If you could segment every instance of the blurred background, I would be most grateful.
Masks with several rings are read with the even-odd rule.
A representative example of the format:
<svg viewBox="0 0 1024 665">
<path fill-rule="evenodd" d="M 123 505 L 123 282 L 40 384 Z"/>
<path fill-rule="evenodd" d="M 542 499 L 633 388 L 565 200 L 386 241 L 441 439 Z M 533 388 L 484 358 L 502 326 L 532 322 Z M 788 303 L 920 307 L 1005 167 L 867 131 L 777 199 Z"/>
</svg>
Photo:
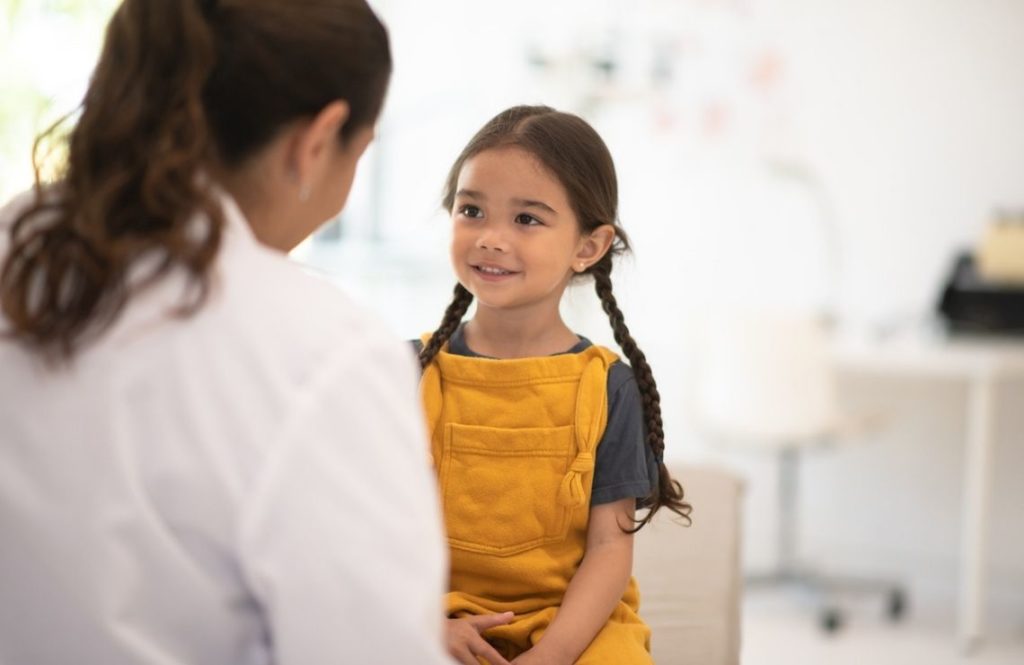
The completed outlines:
<svg viewBox="0 0 1024 665">
<path fill-rule="evenodd" d="M 611 148 L 620 178 L 620 216 L 636 251 L 616 268 L 615 285 L 626 320 L 659 379 L 669 460 L 723 466 L 745 482 L 742 522 L 737 528 L 745 577 L 778 568 L 780 527 L 795 529 L 794 555 L 826 571 L 895 582 L 902 591 L 899 621 L 891 622 L 884 601 L 846 603 L 831 626 L 821 610 L 751 584 L 744 602 L 743 662 L 1024 663 L 1024 345 L 1003 303 L 973 319 L 971 305 L 938 313 L 939 300 L 981 289 L 1019 307 L 1024 196 L 1024 3 L 1019 0 L 518 0 L 377 0 L 372 2 L 391 30 L 396 68 L 386 108 L 345 212 L 293 254 L 380 313 L 402 337 L 415 337 L 438 324 L 454 282 L 447 260 L 448 222 L 438 203 L 447 169 L 471 135 L 491 116 L 514 103 L 543 103 L 580 114 L 595 126 Z M 37 132 L 78 105 L 114 0 L 2 0 L 0 14 L 0 191 L 3 199 L 31 185 L 31 140 Z M 564 313 L 578 332 L 615 348 L 590 284 L 568 293 Z M 966 252 L 984 271 L 950 284 L 957 258 Z M 789 324 L 810 332 L 785 334 L 781 345 L 764 341 Z M 780 473 L 780 461 L 799 457 L 797 475 Z"/>
</svg>

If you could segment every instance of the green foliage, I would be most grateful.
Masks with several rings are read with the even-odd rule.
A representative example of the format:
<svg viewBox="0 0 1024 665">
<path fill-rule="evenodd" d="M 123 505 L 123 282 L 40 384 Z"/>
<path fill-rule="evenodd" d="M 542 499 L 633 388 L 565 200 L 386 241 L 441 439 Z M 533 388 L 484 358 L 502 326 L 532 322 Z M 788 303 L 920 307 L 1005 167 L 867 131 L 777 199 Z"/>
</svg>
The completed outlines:
<svg viewBox="0 0 1024 665">
<path fill-rule="evenodd" d="M 83 63 L 93 63 L 97 57 L 105 25 L 120 0 L 0 0 L 0 138 L 0 203 L 11 195 L 28 187 L 33 180 L 32 149 L 36 136 L 62 116 L 74 110 L 75 102 L 69 102 L 67 96 L 79 87 L 84 90 L 89 69 L 82 69 Z M 48 146 L 59 156 L 59 146 Z"/>
</svg>

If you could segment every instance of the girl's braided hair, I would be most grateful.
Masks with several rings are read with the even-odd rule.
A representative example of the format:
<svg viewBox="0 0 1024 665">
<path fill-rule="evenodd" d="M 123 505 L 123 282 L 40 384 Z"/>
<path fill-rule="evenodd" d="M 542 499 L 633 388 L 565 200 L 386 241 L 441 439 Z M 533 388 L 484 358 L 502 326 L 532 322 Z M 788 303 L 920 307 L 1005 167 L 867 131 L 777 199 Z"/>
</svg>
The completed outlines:
<svg viewBox="0 0 1024 665">
<path fill-rule="evenodd" d="M 444 208 L 450 210 L 453 204 L 459 175 L 466 161 L 485 150 L 507 146 L 517 146 L 532 154 L 556 177 L 565 188 L 583 233 L 588 233 L 605 224 L 613 225 L 617 234 L 610 251 L 580 275 L 591 275 L 594 280 L 596 292 L 609 319 L 616 341 L 629 361 L 637 381 L 642 400 L 646 440 L 658 464 L 658 481 L 651 494 L 639 503 L 648 511 L 631 531 L 637 531 L 650 521 L 661 507 L 666 507 L 688 521 L 692 508 L 684 499 L 683 488 L 677 480 L 672 479 L 664 463 L 664 438 L 659 393 L 649 364 L 630 333 L 612 290 L 611 275 L 614 257 L 630 250 L 629 238 L 617 223 L 617 180 L 611 155 L 603 141 L 592 127 L 579 117 L 543 106 L 517 106 L 504 111 L 493 118 L 473 137 L 454 163 L 448 175 L 443 201 Z M 473 299 L 470 292 L 458 283 L 441 323 L 419 354 L 421 366 L 425 368 L 455 332 Z"/>
</svg>

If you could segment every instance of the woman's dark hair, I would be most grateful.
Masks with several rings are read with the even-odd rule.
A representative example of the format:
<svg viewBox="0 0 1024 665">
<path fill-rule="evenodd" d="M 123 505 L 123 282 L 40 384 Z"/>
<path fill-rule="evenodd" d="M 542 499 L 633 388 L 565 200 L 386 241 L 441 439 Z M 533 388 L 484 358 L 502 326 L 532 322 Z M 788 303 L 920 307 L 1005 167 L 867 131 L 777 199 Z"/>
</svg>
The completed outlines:
<svg viewBox="0 0 1024 665">
<path fill-rule="evenodd" d="M 0 307 L 11 328 L 4 332 L 50 360 L 69 360 L 80 345 L 109 326 L 134 294 L 174 269 L 185 269 L 192 287 L 180 310 L 183 315 L 198 310 L 209 292 L 209 270 L 220 246 L 223 218 L 204 170 L 211 165 L 230 170 L 243 164 L 293 121 L 314 116 L 333 100 L 344 99 L 351 109 L 342 137 L 375 122 L 381 109 L 392 67 L 387 31 L 363 0 L 124 0 L 108 24 L 103 48 L 80 109 L 80 116 L 66 141 L 66 158 L 56 186 L 43 188 L 38 157 L 42 140 L 56 137 L 60 121 L 37 139 L 33 157 L 36 168 L 34 203 L 19 214 L 12 225 L 10 250 L 0 270 Z M 135 267 L 143 260 L 156 268 L 139 280 Z M 204 229 L 195 227 L 199 210 L 210 221 Z"/>
<path fill-rule="evenodd" d="M 640 505 L 649 509 L 633 531 L 638 530 L 650 521 L 659 508 L 666 507 L 688 520 L 692 507 L 685 502 L 682 485 L 671 477 L 663 461 L 664 440 L 659 393 L 649 364 L 630 333 L 612 290 L 611 275 L 614 257 L 630 250 L 629 238 L 618 224 L 618 203 L 617 180 L 612 157 L 604 142 L 592 127 L 579 117 L 543 106 L 516 106 L 496 115 L 473 137 L 456 160 L 448 174 L 443 201 L 447 211 L 453 207 L 458 178 L 465 163 L 484 150 L 514 145 L 533 155 L 565 188 L 582 232 L 586 234 L 605 224 L 614 226 L 616 233 L 612 248 L 597 262 L 579 275 L 590 275 L 594 280 L 596 292 L 609 319 L 616 341 L 628 359 L 635 375 L 642 399 L 647 441 L 658 463 L 658 484 Z M 473 299 L 471 292 L 458 284 L 440 325 L 420 352 L 421 366 L 426 368 L 457 328 Z"/>
</svg>

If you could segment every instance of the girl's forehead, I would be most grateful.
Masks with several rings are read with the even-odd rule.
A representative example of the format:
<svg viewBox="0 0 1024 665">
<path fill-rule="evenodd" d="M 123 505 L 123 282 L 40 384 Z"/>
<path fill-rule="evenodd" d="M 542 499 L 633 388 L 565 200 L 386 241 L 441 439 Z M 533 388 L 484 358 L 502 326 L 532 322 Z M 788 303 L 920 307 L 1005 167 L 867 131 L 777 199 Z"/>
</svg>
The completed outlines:
<svg viewBox="0 0 1024 665">
<path fill-rule="evenodd" d="M 509 188 L 526 187 L 532 189 L 543 189 L 565 196 L 564 188 L 558 178 L 532 153 L 518 146 L 503 146 L 485 150 L 466 160 L 460 171 L 458 181 L 460 189 L 472 185 L 472 190 L 482 187 Z"/>
</svg>

